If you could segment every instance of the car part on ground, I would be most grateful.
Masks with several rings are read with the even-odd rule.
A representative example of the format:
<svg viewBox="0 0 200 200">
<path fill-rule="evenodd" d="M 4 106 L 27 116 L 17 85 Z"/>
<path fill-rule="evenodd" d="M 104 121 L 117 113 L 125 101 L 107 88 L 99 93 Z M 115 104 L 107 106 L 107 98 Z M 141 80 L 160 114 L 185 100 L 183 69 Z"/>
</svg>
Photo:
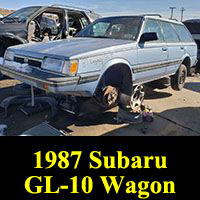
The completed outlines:
<svg viewBox="0 0 200 200">
<path fill-rule="evenodd" d="M 129 123 L 136 124 L 141 123 L 143 122 L 142 115 L 141 113 L 136 113 L 128 112 L 125 110 L 121 108 L 119 108 L 119 110 L 115 119 L 117 123 Z"/>
<path fill-rule="evenodd" d="M 42 122 L 42 123 L 38 125 L 31 128 L 32 129 L 27 130 L 20 135 L 18 136 L 63 136 L 63 132 L 50 125 L 49 122 Z"/>
<path fill-rule="evenodd" d="M 0 103 L 0 107 L 4 109 L 5 111 L 5 117 L 9 116 L 8 115 L 8 108 L 12 105 L 23 105 L 31 102 L 32 98 L 29 96 L 10 96 L 12 97 L 8 97 L 5 99 Z M 52 119 L 56 114 L 58 109 L 58 104 L 54 97 L 41 96 L 43 97 L 35 97 L 35 102 L 44 103 L 46 107 L 48 105 L 51 109 L 51 115 Z M 36 109 L 38 109 L 37 107 Z"/>
<path fill-rule="evenodd" d="M 115 118 L 113 119 L 118 123 L 125 123 L 138 124 L 144 122 L 153 122 L 154 120 L 153 113 L 152 109 L 148 106 L 145 106 L 144 104 L 140 104 L 142 105 L 137 109 L 137 112 L 131 111 L 133 112 L 128 111 L 125 109 L 119 108 L 119 110 Z"/>
<path fill-rule="evenodd" d="M 133 111 L 136 110 L 141 107 L 142 103 L 143 103 L 145 94 L 144 89 L 145 88 L 141 85 L 138 85 L 134 87 L 132 96 L 131 97 L 130 104 L 131 108 Z"/>
</svg>

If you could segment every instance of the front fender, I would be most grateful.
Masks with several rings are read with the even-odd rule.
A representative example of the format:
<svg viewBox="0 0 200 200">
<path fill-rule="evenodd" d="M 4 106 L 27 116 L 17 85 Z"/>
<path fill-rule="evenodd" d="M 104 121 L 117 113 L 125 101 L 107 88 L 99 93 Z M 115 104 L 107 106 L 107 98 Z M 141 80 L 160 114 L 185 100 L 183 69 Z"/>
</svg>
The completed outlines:
<svg viewBox="0 0 200 200">
<path fill-rule="evenodd" d="M 103 67 L 101 71 L 101 74 L 98 79 L 96 86 L 92 92 L 94 95 L 94 93 L 96 90 L 103 76 L 107 70 L 111 67 L 119 65 L 125 65 L 129 67 L 127 68 L 129 68 L 132 75 L 132 80 L 134 80 L 134 74 L 132 72 L 132 68 L 130 64 L 127 60 L 120 58 L 114 58 L 116 59 L 109 60 Z"/>
<path fill-rule="evenodd" d="M 99 81 L 100 81 L 105 72 L 111 67 L 115 65 L 119 65 L 120 64 L 128 66 L 132 75 L 132 79 L 134 80 L 134 76 L 133 76 L 131 64 L 126 60 L 121 58 L 114 58 L 116 59 L 112 59 L 107 62 L 103 67 L 101 71 L 101 76 L 99 77 Z"/>
</svg>

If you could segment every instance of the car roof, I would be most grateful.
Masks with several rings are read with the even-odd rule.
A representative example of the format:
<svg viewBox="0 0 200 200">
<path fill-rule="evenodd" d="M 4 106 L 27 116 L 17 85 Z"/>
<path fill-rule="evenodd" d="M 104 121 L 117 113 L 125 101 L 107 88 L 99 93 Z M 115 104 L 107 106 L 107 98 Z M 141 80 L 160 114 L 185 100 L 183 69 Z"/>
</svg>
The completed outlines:
<svg viewBox="0 0 200 200">
<path fill-rule="evenodd" d="M 88 9 L 76 7 L 75 6 L 71 6 L 59 4 L 54 4 L 49 7 L 63 8 L 68 10 L 72 10 L 81 11 L 93 13 L 93 11 Z"/>
<path fill-rule="evenodd" d="M 170 19 L 164 18 L 160 16 L 158 16 L 154 15 L 156 16 L 151 15 L 153 16 L 149 15 L 145 15 L 142 17 L 146 18 L 155 19 L 159 20 L 158 19 L 161 21 L 163 21 L 176 24 L 183 25 L 183 23 L 179 21 L 178 21 L 175 19 Z"/>
<path fill-rule="evenodd" d="M 117 16 L 103 17 L 103 19 L 112 18 L 117 18 L 115 19 L 120 18 L 143 18 L 154 19 L 163 21 L 171 23 L 180 24 L 178 25 L 183 25 L 183 23 L 176 20 L 172 19 L 163 18 L 161 15 L 157 14 L 146 14 L 142 15 L 127 15 Z"/>
<path fill-rule="evenodd" d="M 200 23 L 200 19 L 190 19 L 183 22 L 184 23 Z"/>
</svg>

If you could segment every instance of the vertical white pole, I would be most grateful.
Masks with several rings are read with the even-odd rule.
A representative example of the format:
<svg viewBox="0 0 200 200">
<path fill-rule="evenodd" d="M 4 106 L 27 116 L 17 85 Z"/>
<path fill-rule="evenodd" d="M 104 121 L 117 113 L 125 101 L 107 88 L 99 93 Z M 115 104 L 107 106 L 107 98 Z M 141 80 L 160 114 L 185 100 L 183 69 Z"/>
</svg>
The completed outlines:
<svg viewBox="0 0 200 200">
<path fill-rule="evenodd" d="M 31 86 L 31 97 L 32 101 L 31 104 L 33 108 L 35 105 L 34 92 L 34 88 L 35 87 Z"/>
</svg>

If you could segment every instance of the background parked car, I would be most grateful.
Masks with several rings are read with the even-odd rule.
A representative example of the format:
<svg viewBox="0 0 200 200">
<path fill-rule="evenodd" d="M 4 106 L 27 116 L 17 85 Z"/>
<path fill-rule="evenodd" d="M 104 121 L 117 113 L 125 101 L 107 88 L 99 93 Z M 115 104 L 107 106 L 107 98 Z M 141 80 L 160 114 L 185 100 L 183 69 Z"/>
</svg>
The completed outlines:
<svg viewBox="0 0 200 200">
<path fill-rule="evenodd" d="M 50 40 L 55 40 L 65 38 L 70 35 L 71 37 L 101 16 L 96 14 L 90 10 L 60 5 L 54 5 L 52 6 L 36 6 L 28 7 L 20 9 L 9 15 L 5 17 L 0 20 L 0 57 L 3 57 L 6 49 L 10 46 L 21 44 L 34 41 L 35 42 L 42 41 L 47 28 Z M 68 23 L 69 19 L 72 20 Z"/>
<path fill-rule="evenodd" d="M 198 48 L 198 57 L 197 70 L 200 71 L 200 19 L 190 19 L 192 20 L 188 20 L 184 22 L 185 25 L 191 33 L 194 39 L 197 44 Z"/>
<path fill-rule="evenodd" d="M 0 19 L 3 18 L 3 15 L 0 14 Z"/>
</svg>

